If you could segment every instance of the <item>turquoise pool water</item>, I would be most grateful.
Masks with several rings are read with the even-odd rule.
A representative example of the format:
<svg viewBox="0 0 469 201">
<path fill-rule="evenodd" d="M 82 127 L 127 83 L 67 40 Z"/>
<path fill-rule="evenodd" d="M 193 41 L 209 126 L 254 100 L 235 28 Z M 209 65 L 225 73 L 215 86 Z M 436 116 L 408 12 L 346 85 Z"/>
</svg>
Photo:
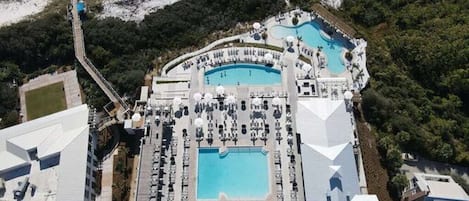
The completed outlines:
<svg viewBox="0 0 469 201">
<path fill-rule="evenodd" d="M 265 198 L 269 191 L 268 165 L 267 154 L 263 152 L 260 148 L 255 147 L 249 148 L 229 148 L 227 154 L 219 155 L 219 148 L 200 148 L 198 155 L 197 197 L 198 200 L 209 199 L 218 199 L 219 193 L 223 192 L 229 199 L 254 199 Z"/>
<path fill-rule="evenodd" d="M 280 71 L 264 65 L 241 63 L 236 64 L 224 65 L 205 72 L 204 81 L 206 85 L 211 85 L 216 86 L 221 85 L 225 86 L 232 85 L 272 85 L 281 83 L 281 78 Z"/>
<path fill-rule="evenodd" d="M 323 46 L 322 50 L 327 56 L 327 67 L 330 72 L 335 74 L 339 74 L 345 71 L 345 66 L 342 59 L 342 54 L 343 48 L 347 46 L 342 41 L 332 38 L 326 38 L 329 36 L 323 36 L 321 33 L 321 29 L 319 24 L 314 21 L 310 21 L 294 27 L 290 27 L 279 25 L 273 26 L 271 29 L 271 33 L 275 38 L 280 39 L 290 35 L 293 36 L 300 36 L 305 44 L 311 47 L 316 48 L 319 46 Z"/>
</svg>

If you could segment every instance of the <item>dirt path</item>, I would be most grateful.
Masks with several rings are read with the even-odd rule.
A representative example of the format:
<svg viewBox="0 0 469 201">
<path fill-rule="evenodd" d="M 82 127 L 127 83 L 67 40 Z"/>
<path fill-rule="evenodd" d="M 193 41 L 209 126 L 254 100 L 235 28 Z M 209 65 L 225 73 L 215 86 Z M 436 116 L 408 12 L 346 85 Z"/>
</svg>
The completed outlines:
<svg viewBox="0 0 469 201">
<path fill-rule="evenodd" d="M 387 189 L 387 183 L 389 179 L 386 169 L 381 165 L 380 160 L 380 155 L 377 149 L 376 137 L 370 131 L 367 124 L 362 116 L 360 111 L 355 111 L 355 118 L 357 122 L 357 128 L 362 154 L 364 167 L 367 178 L 368 194 L 377 194 L 379 201 L 393 201 Z"/>
</svg>

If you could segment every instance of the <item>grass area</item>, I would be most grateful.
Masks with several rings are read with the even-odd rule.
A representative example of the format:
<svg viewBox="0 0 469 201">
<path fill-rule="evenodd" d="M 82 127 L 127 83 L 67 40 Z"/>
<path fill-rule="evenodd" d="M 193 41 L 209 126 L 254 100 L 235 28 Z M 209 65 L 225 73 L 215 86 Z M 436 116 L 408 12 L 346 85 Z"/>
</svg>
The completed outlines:
<svg viewBox="0 0 469 201">
<path fill-rule="evenodd" d="M 47 86 L 25 92 L 25 95 L 28 121 L 37 118 L 50 114 L 63 110 L 67 108 L 66 103 L 64 89 L 63 91 L 64 84 L 63 82 L 59 82 Z"/>
</svg>

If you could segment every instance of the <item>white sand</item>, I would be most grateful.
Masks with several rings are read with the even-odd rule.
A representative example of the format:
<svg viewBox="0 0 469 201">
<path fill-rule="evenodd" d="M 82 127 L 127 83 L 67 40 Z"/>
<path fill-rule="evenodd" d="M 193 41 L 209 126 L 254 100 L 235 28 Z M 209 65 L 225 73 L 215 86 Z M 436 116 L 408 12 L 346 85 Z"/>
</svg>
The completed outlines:
<svg viewBox="0 0 469 201">
<path fill-rule="evenodd" d="M 136 21 L 138 22 L 143 20 L 145 15 L 146 15 L 164 7 L 164 6 L 172 4 L 179 0 L 104 0 L 103 7 L 103 12 L 99 15 L 101 18 L 110 17 L 116 17 L 121 19 L 125 21 Z"/>
<path fill-rule="evenodd" d="M 42 11 L 51 0 L 0 0 L 0 27 L 5 26 L 18 22 L 27 17 L 38 13 Z"/>
</svg>

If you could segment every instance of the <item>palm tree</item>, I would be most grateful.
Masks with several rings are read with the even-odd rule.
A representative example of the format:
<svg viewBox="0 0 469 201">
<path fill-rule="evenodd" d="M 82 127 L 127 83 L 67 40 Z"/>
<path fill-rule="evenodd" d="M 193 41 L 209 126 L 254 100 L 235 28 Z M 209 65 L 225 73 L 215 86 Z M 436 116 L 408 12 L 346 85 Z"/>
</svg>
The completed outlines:
<svg viewBox="0 0 469 201">
<path fill-rule="evenodd" d="M 299 50 L 300 42 L 302 42 L 302 37 L 301 36 L 297 36 L 298 43 L 297 44 L 298 51 L 300 54 L 300 48 Z"/>
<path fill-rule="evenodd" d="M 264 45 L 268 45 L 265 43 L 268 41 L 266 41 L 268 37 L 268 33 L 267 35 L 266 31 L 264 31 L 261 36 L 264 41 Z"/>
</svg>

